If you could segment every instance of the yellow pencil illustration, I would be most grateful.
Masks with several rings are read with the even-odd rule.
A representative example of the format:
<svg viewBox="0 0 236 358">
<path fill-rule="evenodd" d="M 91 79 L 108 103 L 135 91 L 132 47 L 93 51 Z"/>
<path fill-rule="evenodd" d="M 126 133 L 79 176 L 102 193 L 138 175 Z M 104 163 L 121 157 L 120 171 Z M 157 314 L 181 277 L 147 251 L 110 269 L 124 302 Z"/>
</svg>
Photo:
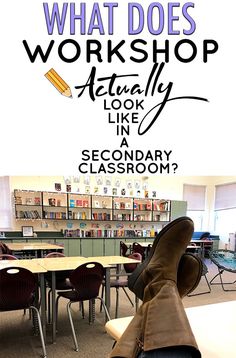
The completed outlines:
<svg viewBox="0 0 236 358">
<path fill-rule="evenodd" d="M 61 94 L 67 97 L 71 97 L 72 99 L 72 94 L 69 86 L 58 74 L 52 67 L 45 75 L 45 76 L 54 86 Z"/>
</svg>

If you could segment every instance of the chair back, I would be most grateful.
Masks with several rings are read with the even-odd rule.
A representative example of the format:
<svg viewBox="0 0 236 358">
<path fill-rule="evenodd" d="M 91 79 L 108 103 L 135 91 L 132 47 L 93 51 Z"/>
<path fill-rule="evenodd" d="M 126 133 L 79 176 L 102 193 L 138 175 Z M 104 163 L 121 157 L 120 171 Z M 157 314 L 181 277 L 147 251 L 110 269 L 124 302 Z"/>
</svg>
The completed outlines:
<svg viewBox="0 0 236 358">
<path fill-rule="evenodd" d="M 18 258 L 16 256 L 8 254 L 0 254 L 0 260 L 17 260 Z"/>
<path fill-rule="evenodd" d="M 2 242 L 0 242 L 0 254 L 12 254 L 11 250 L 10 250 L 6 244 Z"/>
<path fill-rule="evenodd" d="M 36 288 L 37 283 L 35 275 L 30 271 L 24 268 L 11 266 L 0 270 L 0 311 L 7 311 L 28 308 L 32 304 L 34 297 L 34 292 Z"/>
<path fill-rule="evenodd" d="M 126 272 L 127 273 L 132 273 L 136 268 L 138 264 L 139 263 L 128 263 L 123 265 Z M 140 261 L 141 264 L 142 260 L 142 255 L 140 253 L 136 252 L 137 253 L 134 253 L 128 256 L 128 258 L 135 259 Z"/>
<path fill-rule="evenodd" d="M 133 253 L 140 253 L 142 256 L 143 261 L 145 258 L 145 248 L 138 243 L 139 242 L 134 242 L 133 245 Z"/>
<path fill-rule="evenodd" d="M 82 301 L 91 299 L 96 298 L 99 294 L 99 290 L 103 280 L 104 274 L 104 270 L 103 266 L 99 263 L 95 262 L 90 262 L 81 265 L 76 268 L 71 274 L 69 278 L 72 285 L 76 290 L 78 295 L 78 299 Z"/>
<path fill-rule="evenodd" d="M 126 254 L 128 250 L 128 246 L 122 241 L 120 241 L 120 250 L 121 256 L 126 256 Z"/>
<path fill-rule="evenodd" d="M 152 244 L 148 244 L 148 246 L 146 250 L 146 256 L 148 257 L 150 253 L 152 248 Z"/>
<path fill-rule="evenodd" d="M 58 282 L 62 283 L 62 282 L 67 280 L 70 274 L 71 270 L 66 270 L 64 271 L 60 271 L 56 272 L 56 280 L 57 284 Z M 55 252 L 51 252 L 46 255 L 45 258 L 56 258 L 65 257 L 65 255 L 63 253 L 54 251 Z M 49 272 L 45 273 L 45 277 L 50 287 L 52 286 L 52 279 L 51 274 L 52 273 Z M 65 289 L 68 288 L 69 290 L 69 286 L 67 287 L 66 287 L 67 285 L 66 284 Z"/>
<path fill-rule="evenodd" d="M 203 260 L 202 261 L 202 276 L 206 275 L 208 272 L 208 268 L 206 264 L 205 264 Z"/>
<path fill-rule="evenodd" d="M 45 257 L 46 258 L 54 258 L 61 257 L 65 257 L 65 255 L 63 253 L 59 252 L 52 252 L 48 253 Z"/>
</svg>

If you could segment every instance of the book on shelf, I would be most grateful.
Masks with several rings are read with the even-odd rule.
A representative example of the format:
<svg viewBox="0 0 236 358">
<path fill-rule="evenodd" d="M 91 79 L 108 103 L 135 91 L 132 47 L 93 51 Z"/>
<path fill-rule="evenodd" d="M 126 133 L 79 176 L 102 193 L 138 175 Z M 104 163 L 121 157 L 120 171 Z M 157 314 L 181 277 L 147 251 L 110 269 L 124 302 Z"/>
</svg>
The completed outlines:
<svg viewBox="0 0 236 358">
<path fill-rule="evenodd" d="M 120 203 L 118 202 L 114 202 L 115 209 L 120 209 Z"/>
<path fill-rule="evenodd" d="M 71 207 L 75 207 L 75 200 L 74 199 L 70 199 L 69 202 L 69 206 Z"/>
<path fill-rule="evenodd" d="M 102 208 L 107 208 L 107 203 L 104 199 L 102 202 Z"/>
<path fill-rule="evenodd" d="M 49 198 L 48 201 L 49 206 L 56 206 L 56 199 L 54 198 Z"/>
<path fill-rule="evenodd" d="M 29 198 L 25 198 L 25 204 L 28 205 L 32 205 L 32 198 L 28 197 Z"/>
<path fill-rule="evenodd" d="M 98 220 L 98 214 L 97 213 L 93 213 L 92 216 L 94 220 Z"/>
<path fill-rule="evenodd" d="M 96 208 L 100 208 L 99 201 L 95 200 L 94 203 L 94 207 Z"/>
<path fill-rule="evenodd" d="M 41 203 L 41 198 L 39 197 L 34 197 L 34 204 L 36 205 L 40 205 Z"/>
<path fill-rule="evenodd" d="M 22 205 L 22 197 L 20 196 L 15 196 L 15 204 L 20 205 Z"/>
<path fill-rule="evenodd" d="M 89 201 L 87 200 L 83 200 L 83 207 L 89 207 Z"/>
<path fill-rule="evenodd" d="M 76 202 L 76 206 L 78 207 L 82 207 L 83 206 L 83 202 L 82 199 L 77 199 Z"/>
</svg>

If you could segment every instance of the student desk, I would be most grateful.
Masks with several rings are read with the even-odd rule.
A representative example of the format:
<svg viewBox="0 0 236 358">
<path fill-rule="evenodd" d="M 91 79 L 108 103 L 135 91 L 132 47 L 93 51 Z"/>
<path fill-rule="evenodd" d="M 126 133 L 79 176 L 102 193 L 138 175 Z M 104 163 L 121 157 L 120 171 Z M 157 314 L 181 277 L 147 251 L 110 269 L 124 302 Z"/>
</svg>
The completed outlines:
<svg viewBox="0 0 236 358">
<path fill-rule="evenodd" d="M 197 248 L 201 247 L 201 256 L 203 251 L 202 247 L 204 247 L 204 243 L 206 243 L 206 240 L 194 240 L 192 241 L 191 241 L 189 245 L 186 247 L 189 249 L 199 249 Z M 151 242 L 138 242 L 139 244 L 147 250 L 148 246 L 151 245 L 151 246 L 153 245 L 153 241 Z M 131 249 L 133 244 L 132 242 L 125 242 L 125 243 L 129 248 L 131 253 Z M 201 244 L 198 246 L 194 246 L 193 244 L 197 243 L 198 242 Z M 207 241 L 208 243 L 210 242 L 208 241 Z"/>
<path fill-rule="evenodd" d="M 196 240 L 192 239 L 190 243 L 190 244 L 193 243 L 197 245 L 197 247 L 200 247 L 201 249 L 201 255 L 203 259 L 205 256 L 205 246 L 211 246 L 213 249 L 213 240 Z"/>
<path fill-rule="evenodd" d="M 217 358 L 236 357 L 236 346 L 235 342 L 236 322 L 235 318 L 236 314 L 236 301 L 225 302 L 190 308 L 186 308 L 186 313 L 188 317 L 190 324 L 203 358 Z M 117 341 L 125 330 L 132 318 L 133 317 L 125 317 L 111 320 L 107 322 L 105 327 L 108 334 Z"/>
<path fill-rule="evenodd" d="M 36 255 L 36 257 L 43 257 L 43 251 L 58 251 L 62 252 L 63 251 L 63 247 L 55 244 L 47 243 L 40 243 L 29 242 L 25 243 L 8 243 L 6 244 L 13 254 L 19 252 L 26 252 L 35 251 Z"/>
<path fill-rule="evenodd" d="M 127 263 L 139 263 L 139 260 L 130 259 L 126 257 L 118 256 L 108 256 L 90 257 L 84 258 L 86 257 L 77 256 L 79 257 L 66 257 L 54 258 L 34 259 L 31 261 L 35 261 L 43 267 L 46 271 L 51 272 L 52 276 L 52 341 L 55 342 L 56 338 L 56 293 L 55 286 L 56 288 L 55 272 L 69 270 L 73 270 L 82 264 L 90 262 L 98 262 L 104 266 L 105 270 L 105 301 L 108 311 L 110 307 L 110 269 L 115 266 L 118 274 L 119 274 L 121 265 Z"/>
<path fill-rule="evenodd" d="M 153 240 L 152 242 L 138 242 L 137 240 L 137 243 L 146 248 L 149 246 L 147 245 L 152 245 L 153 244 Z M 134 242 L 125 242 L 126 245 L 130 247 L 132 247 L 133 243 Z"/>
</svg>

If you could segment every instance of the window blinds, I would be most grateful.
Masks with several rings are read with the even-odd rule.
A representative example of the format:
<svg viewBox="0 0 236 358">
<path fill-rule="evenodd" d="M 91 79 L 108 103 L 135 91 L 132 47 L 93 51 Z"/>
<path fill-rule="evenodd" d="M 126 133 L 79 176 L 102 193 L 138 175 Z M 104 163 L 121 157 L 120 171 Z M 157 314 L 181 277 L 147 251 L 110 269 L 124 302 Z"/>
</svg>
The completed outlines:
<svg viewBox="0 0 236 358">
<path fill-rule="evenodd" d="M 12 212 L 11 205 L 10 192 L 10 188 L 9 177 L 7 176 L 0 176 L 0 231 L 11 228 L 11 220 Z"/>
<path fill-rule="evenodd" d="M 217 185 L 215 188 L 215 210 L 226 209 L 236 208 L 236 183 L 227 183 L 229 184 Z"/>
<path fill-rule="evenodd" d="M 187 210 L 190 211 L 204 211 L 205 209 L 206 186 L 200 185 L 196 185 L 184 184 L 183 187 L 183 200 L 187 201 Z"/>
</svg>

